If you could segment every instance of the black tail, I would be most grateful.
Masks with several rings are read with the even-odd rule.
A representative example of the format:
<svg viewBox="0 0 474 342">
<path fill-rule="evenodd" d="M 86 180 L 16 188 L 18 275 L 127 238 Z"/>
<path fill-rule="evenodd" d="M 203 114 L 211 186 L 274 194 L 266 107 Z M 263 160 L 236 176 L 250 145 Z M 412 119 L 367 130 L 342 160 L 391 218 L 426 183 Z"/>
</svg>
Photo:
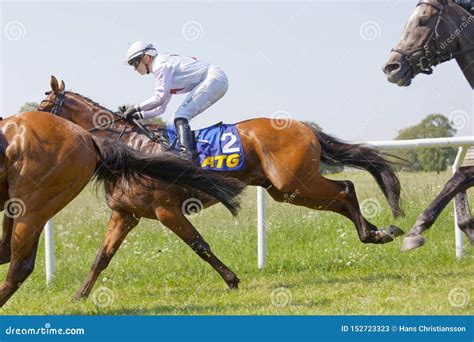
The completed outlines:
<svg viewBox="0 0 474 342">
<path fill-rule="evenodd" d="M 197 166 L 175 155 L 168 153 L 149 155 L 145 154 L 133 149 L 120 141 L 92 137 L 99 151 L 100 160 L 95 175 L 97 181 L 102 181 L 108 183 L 114 183 L 123 177 L 131 181 L 138 181 L 144 184 L 143 177 L 166 181 L 190 189 L 197 189 L 211 196 L 224 204 L 231 212 L 235 216 L 240 206 L 237 196 L 243 191 L 245 185 L 236 179 L 222 177 L 216 173 L 204 171 Z"/>
<path fill-rule="evenodd" d="M 319 141 L 322 150 L 321 155 L 321 160 L 325 163 L 331 165 L 348 165 L 357 168 L 367 170 L 375 179 L 386 198 L 395 217 L 403 216 L 404 214 L 401 208 L 401 198 L 400 200 L 401 186 L 399 180 L 390 163 L 383 156 L 395 157 L 390 155 L 382 153 L 376 149 L 359 144 L 346 143 L 336 138 L 326 134 L 309 125 L 308 125 L 313 131 Z"/>
</svg>

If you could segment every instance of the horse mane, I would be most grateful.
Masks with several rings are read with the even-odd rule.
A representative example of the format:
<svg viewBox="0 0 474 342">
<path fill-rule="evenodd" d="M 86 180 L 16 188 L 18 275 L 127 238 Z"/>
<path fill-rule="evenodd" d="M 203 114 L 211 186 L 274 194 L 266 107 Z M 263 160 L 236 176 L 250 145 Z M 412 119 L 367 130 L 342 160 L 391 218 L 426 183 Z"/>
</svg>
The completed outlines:
<svg viewBox="0 0 474 342">
<path fill-rule="evenodd" d="M 75 92 L 71 91 L 67 91 L 67 93 L 74 95 L 76 95 L 80 97 L 87 102 L 95 107 L 97 107 L 100 109 L 114 113 L 115 112 L 109 109 L 89 98 L 85 96 Z"/>
<path fill-rule="evenodd" d="M 117 111 L 113 111 L 105 107 L 99 103 L 85 96 L 75 92 L 71 91 L 67 91 L 66 93 L 67 93 L 78 96 L 89 104 L 101 110 L 107 111 L 112 113 L 117 114 Z M 166 124 L 150 123 L 152 124 L 146 124 L 146 126 L 148 126 L 153 129 L 160 130 L 158 129 L 165 130 L 166 128 Z"/>
</svg>

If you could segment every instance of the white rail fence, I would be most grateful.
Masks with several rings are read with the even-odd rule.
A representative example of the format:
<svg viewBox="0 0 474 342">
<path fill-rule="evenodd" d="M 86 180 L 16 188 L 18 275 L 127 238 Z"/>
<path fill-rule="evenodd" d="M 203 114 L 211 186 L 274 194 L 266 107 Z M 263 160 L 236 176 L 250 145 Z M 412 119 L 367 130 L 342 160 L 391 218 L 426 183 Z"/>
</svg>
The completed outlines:
<svg viewBox="0 0 474 342">
<path fill-rule="evenodd" d="M 465 137 L 439 138 L 408 140 L 380 141 L 364 142 L 368 145 L 386 150 L 429 148 L 458 147 L 458 153 L 452 168 L 454 174 L 462 164 L 466 155 L 469 146 L 474 146 L 474 136 L 467 136 Z M 263 187 L 257 187 L 257 217 L 258 223 L 257 228 L 258 232 L 257 236 L 258 252 L 258 268 L 262 269 L 266 267 L 266 257 L 267 253 L 266 246 L 266 231 L 265 208 L 265 195 Z M 53 220 L 49 220 L 45 226 L 45 249 L 46 283 L 50 284 L 54 277 L 55 266 L 54 243 L 54 231 Z M 462 233 L 457 224 L 456 212 L 454 212 L 455 240 L 455 244 L 456 248 L 455 253 L 457 258 L 462 258 L 464 251 L 464 241 Z"/>
</svg>

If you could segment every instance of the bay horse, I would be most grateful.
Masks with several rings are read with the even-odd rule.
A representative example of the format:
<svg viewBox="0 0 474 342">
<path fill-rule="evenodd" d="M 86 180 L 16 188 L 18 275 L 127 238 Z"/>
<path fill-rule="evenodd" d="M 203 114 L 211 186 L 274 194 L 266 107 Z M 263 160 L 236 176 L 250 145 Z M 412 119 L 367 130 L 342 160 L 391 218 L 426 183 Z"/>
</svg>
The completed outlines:
<svg viewBox="0 0 474 342">
<path fill-rule="evenodd" d="M 418 3 L 415 10 L 408 20 L 399 43 L 392 51 L 388 61 L 383 68 L 388 80 L 401 86 L 409 86 L 413 78 L 420 73 L 431 74 L 434 66 L 455 58 L 471 87 L 474 88 L 474 16 L 466 9 L 461 6 L 461 2 L 442 0 L 423 0 Z M 422 246 L 425 242 L 425 238 L 421 234 L 427 229 L 431 227 L 442 211 L 455 196 L 456 200 L 456 211 L 459 226 L 474 247 L 474 222 L 471 216 L 466 191 L 470 187 L 474 186 L 474 166 L 461 168 L 453 175 L 433 202 L 421 213 L 416 222 L 409 231 L 402 244 L 402 251 L 407 251 Z"/>
<path fill-rule="evenodd" d="M 180 158 L 170 154 L 152 155 L 142 153 L 131 148 L 121 142 L 106 140 L 92 135 L 68 120 L 40 111 L 20 114 L 0 121 L 0 211 L 4 211 L 2 237 L 0 241 L 0 264 L 10 263 L 5 282 L 0 286 L 0 307 L 4 305 L 33 271 L 39 239 L 45 223 L 75 198 L 91 179 L 95 178 L 108 186 L 124 181 L 144 182 L 149 178 L 158 179 L 167 186 L 183 186 L 190 191 L 201 191 L 224 203 L 234 214 L 238 208 L 237 196 L 242 190 L 244 185 L 234 180 L 227 180 L 218 175 L 209 173 L 183 162 Z"/>
<path fill-rule="evenodd" d="M 264 187 L 276 201 L 285 202 L 318 210 L 329 210 L 345 216 L 354 223 L 360 240 L 365 243 L 384 244 L 403 234 L 400 229 L 394 226 L 380 230 L 362 217 L 353 182 L 331 180 L 321 176 L 320 169 L 321 161 L 331 164 L 343 164 L 366 170 L 372 174 L 385 196 L 395 217 L 402 215 L 400 204 L 400 183 L 389 162 L 375 149 L 361 145 L 345 143 L 299 121 L 293 120 L 286 122 L 283 130 L 269 119 L 259 118 L 241 122 L 236 125 L 245 152 L 246 166 L 243 171 L 234 171 L 230 174 L 245 184 Z M 192 224 L 187 220 L 181 208 L 184 198 L 172 190 L 166 193 L 145 191 L 139 183 L 118 184 L 106 187 L 108 206 L 113 210 L 106 235 L 88 276 L 76 297 L 87 297 L 99 275 L 107 266 L 127 234 L 139 221 L 141 217 L 156 219 L 179 236 L 199 255 L 214 266 L 213 256 L 208 246 Z M 166 150 L 164 146 L 149 139 L 142 129 L 124 122 L 120 116 L 80 94 L 59 89 L 57 78 L 51 76 L 51 90 L 40 104 L 41 110 L 47 111 L 72 121 L 96 135 L 120 140 L 146 154 L 159 154 Z M 230 288 L 237 288 L 239 280 L 234 273 L 217 266 L 215 268 Z M 207 197 L 199 197 L 205 208 L 215 203 Z M 148 131 L 164 130 L 160 125 L 146 125 Z M 101 114 L 106 124 L 96 124 Z M 162 186 L 155 181 L 157 189 Z M 291 193 L 291 202 L 287 200 Z"/>
</svg>

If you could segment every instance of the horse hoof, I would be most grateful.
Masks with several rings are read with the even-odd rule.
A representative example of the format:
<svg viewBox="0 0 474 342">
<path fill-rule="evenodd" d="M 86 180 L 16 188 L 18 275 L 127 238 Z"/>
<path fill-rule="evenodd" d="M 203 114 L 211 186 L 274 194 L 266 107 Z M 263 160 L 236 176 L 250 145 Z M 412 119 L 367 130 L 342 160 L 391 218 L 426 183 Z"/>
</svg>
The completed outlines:
<svg viewBox="0 0 474 342">
<path fill-rule="evenodd" d="M 387 228 L 386 233 L 389 234 L 392 238 L 396 238 L 405 235 L 405 232 L 400 228 L 396 226 L 392 225 L 391 225 Z"/>
<path fill-rule="evenodd" d="M 229 290 L 234 291 L 234 290 L 238 290 L 239 279 L 237 279 L 228 283 Z"/>
<path fill-rule="evenodd" d="M 470 230 L 467 232 L 465 232 L 465 236 L 466 234 L 468 238 L 471 245 L 474 247 L 474 230 Z"/>
<path fill-rule="evenodd" d="M 411 236 L 406 236 L 403 241 L 403 243 L 401 249 L 402 252 L 406 252 L 413 249 L 420 247 L 425 244 L 425 238 L 420 235 L 415 235 Z"/>
<path fill-rule="evenodd" d="M 79 292 L 77 293 L 76 293 L 72 299 L 74 300 L 72 301 L 77 301 L 86 300 L 88 296 Z"/>
</svg>

